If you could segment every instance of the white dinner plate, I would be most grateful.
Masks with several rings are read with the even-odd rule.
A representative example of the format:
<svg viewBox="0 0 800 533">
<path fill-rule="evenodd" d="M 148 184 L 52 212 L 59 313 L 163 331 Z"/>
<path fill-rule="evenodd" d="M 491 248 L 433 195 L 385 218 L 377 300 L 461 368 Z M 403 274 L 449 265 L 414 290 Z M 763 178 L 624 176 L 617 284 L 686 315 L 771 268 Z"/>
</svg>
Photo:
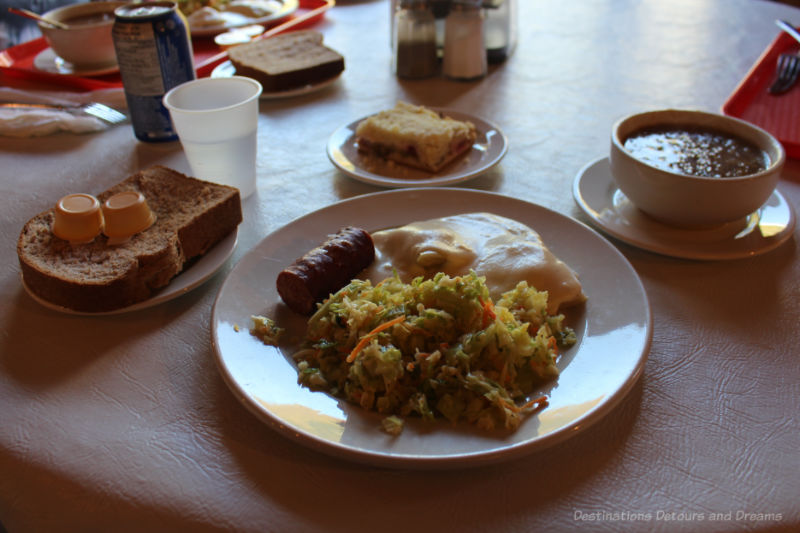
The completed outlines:
<svg viewBox="0 0 800 533">
<path fill-rule="evenodd" d="M 708 229 L 689 229 L 679 228 L 659 222 L 640 211 L 617 187 L 612 176 L 608 159 L 604 157 L 587 164 L 578 173 L 573 184 L 573 195 L 577 204 L 601 230 L 613 237 L 636 247 L 664 255 L 682 258 L 704 260 L 727 260 L 755 256 L 772 250 L 791 237 L 795 226 L 796 216 L 791 206 L 777 188 L 762 207 L 747 218 Z"/>
<path fill-rule="evenodd" d="M 356 142 L 355 132 L 358 125 L 365 117 L 352 122 L 337 129 L 330 138 L 327 147 L 328 156 L 333 164 L 347 175 L 357 180 L 376 185 L 396 188 L 441 186 L 454 184 L 474 178 L 487 171 L 499 163 L 506 153 L 508 144 L 506 137 L 498 127 L 490 122 L 466 113 L 453 110 L 432 108 L 454 119 L 472 122 L 476 127 L 478 136 L 471 150 L 436 173 L 432 173 L 375 157 L 359 153 Z"/>
<path fill-rule="evenodd" d="M 299 96 L 319 91 L 331 85 L 341 77 L 341 73 L 334 77 L 301 87 L 282 91 L 261 91 L 260 99 L 279 99 Z M 236 70 L 231 61 L 227 60 L 220 64 L 212 70 L 210 77 L 217 78 L 230 77 L 236 75 Z"/>
<path fill-rule="evenodd" d="M 57 305 L 43 299 L 32 292 L 23 280 L 22 284 L 27 293 L 35 300 L 49 309 L 70 314 L 95 316 L 125 313 L 139 310 L 154 306 L 185 294 L 203 283 L 211 277 L 224 265 L 235 249 L 238 239 L 238 227 L 195 262 L 178 275 L 165 287 L 148 299 L 126 307 L 109 311 L 95 312 L 86 312 L 74 310 Z"/>
<path fill-rule="evenodd" d="M 600 420 L 633 386 L 643 369 L 651 339 L 652 325 L 649 304 L 639 277 L 619 251 L 593 230 L 575 220 L 532 203 L 497 194 L 467 189 L 429 188 L 382 191 L 339 202 L 295 220 L 269 235 L 238 262 L 222 285 L 212 312 L 211 334 L 219 371 L 237 399 L 261 420 L 289 439 L 337 457 L 383 466 L 415 468 L 443 468 L 486 464 L 515 457 L 555 444 Z M 276 348 L 263 343 L 249 332 L 252 315 L 266 315 L 287 329 L 287 344 L 297 343 L 304 332 L 307 318 L 293 313 L 281 302 L 276 289 L 277 273 L 343 226 L 354 225 L 373 231 L 431 218 L 466 212 L 490 212 L 517 220 L 535 229 L 554 253 L 577 271 L 588 299 L 585 304 L 563 310 L 579 341 L 563 353 L 558 364 L 562 375 L 537 391 L 549 395 L 549 406 L 524 421 L 515 433 L 487 433 L 475 428 L 441 422 L 429 424 L 409 418 L 402 433 L 394 438 L 380 430 L 381 415 L 298 385 L 291 347 Z"/>
<path fill-rule="evenodd" d="M 41 71 L 55 74 L 79 76 L 84 77 L 101 76 L 115 73 L 119 71 L 119 67 L 116 63 L 108 66 L 90 69 L 83 69 L 76 67 L 55 54 L 52 48 L 47 47 L 35 56 L 33 63 L 35 68 Z"/>
<path fill-rule="evenodd" d="M 274 25 L 284 20 L 297 10 L 299 4 L 299 0 L 278 0 L 282 5 L 279 10 L 269 15 L 263 17 L 253 18 L 248 17 L 239 13 L 222 11 L 221 15 L 225 22 L 217 25 L 199 26 L 190 24 L 190 32 L 193 37 L 212 37 L 220 33 L 236 28 L 250 25 L 259 24 L 270 26 Z"/>
</svg>

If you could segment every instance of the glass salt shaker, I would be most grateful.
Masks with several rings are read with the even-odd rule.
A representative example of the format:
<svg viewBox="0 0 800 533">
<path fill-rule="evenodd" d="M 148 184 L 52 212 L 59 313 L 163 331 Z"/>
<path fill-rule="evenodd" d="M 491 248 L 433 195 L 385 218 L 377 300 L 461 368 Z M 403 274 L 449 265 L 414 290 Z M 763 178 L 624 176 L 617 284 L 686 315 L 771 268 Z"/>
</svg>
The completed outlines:
<svg viewBox="0 0 800 533">
<path fill-rule="evenodd" d="M 438 67 L 435 20 L 427 0 L 400 0 L 395 11 L 392 40 L 393 48 L 393 70 L 398 77 L 412 79 L 430 77 L 437 73 Z"/>
<path fill-rule="evenodd" d="M 484 77 L 487 73 L 487 55 L 484 40 L 484 19 L 481 0 L 452 0 L 450 10 L 445 22 L 445 36 L 443 71 L 448 78 L 459 80 L 474 80 Z"/>
</svg>

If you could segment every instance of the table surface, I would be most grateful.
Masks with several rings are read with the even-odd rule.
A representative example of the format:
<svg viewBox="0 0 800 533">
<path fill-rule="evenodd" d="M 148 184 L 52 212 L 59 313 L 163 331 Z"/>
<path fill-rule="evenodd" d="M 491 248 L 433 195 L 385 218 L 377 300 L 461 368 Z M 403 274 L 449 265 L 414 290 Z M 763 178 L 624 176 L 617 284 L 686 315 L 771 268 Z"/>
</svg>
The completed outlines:
<svg viewBox="0 0 800 533">
<path fill-rule="evenodd" d="M 571 530 L 579 526 L 604 531 L 682 531 L 797 530 L 800 526 L 800 430 L 800 370 L 797 338 L 800 313 L 800 258 L 796 236 L 768 254 L 732 261 L 694 261 L 656 255 L 612 240 L 640 276 L 652 309 L 653 339 L 642 377 L 618 405 L 600 421 L 555 446 L 495 465 L 438 471 L 377 468 L 341 460 L 296 444 L 257 419 L 231 394 L 216 367 L 209 329 L 214 298 L 234 264 L 270 233 L 301 216 L 331 203 L 384 189 L 350 179 L 332 166 L 324 150 L 328 137 L 339 126 L 401 100 L 467 111 L 499 123 L 510 142 L 503 163 L 484 175 L 458 186 L 514 196 L 589 223 L 572 198 L 572 180 L 585 164 L 607 154 L 610 125 L 624 114 L 647 109 L 684 106 L 716 112 L 776 34 L 776 17 L 800 22 L 797 8 L 755 0 L 621 0 L 570 2 L 519 2 L 519 44 L 511 58 L 481 81 L 465 83 L 445 80 L 399 81 L 390 71 L 388 1 L 339 2 L 318 26 L 328 44 L 347 57 L 345 75 L 328 90 L 292 99 L 261 101 L 257 193 L 243 203 L 244 218 L 234 256 L 213 279 L 182 297 L 137 313 L 86 318 L 46 310 L 23 292 L 14 247 L 23 222 L 67 193 L 87 190 L 98 192 L 152 163 L 190 171 L 178 143 L 154 145 L 137 142 L 128 123 L 99 134 L 53 136 L 41 139 L 0 139 L 0 195 L 2 199 L 0 339 L 0 520 L 11 533 L 34 531 L 499 531 Z M 796 211 L 800 210 L 800 161 L 790 159 L 778 187 Z"/>
</svg>

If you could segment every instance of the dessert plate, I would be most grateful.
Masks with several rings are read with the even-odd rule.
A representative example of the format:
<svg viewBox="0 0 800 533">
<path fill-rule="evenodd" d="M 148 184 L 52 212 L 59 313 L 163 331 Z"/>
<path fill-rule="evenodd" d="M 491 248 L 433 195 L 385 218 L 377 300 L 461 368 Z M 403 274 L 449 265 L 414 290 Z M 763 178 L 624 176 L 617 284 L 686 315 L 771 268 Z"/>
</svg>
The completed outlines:
<svg viewBox="0 0 800 533">
<path fill-rule="evenodd" d="M 642 372 L 651 341 L 652 323 L 649 304 L 639 277 L 621 253 L 599 234 L 580 222 L 532 203 L 494 193 L 458 188 L 407 188 L 367 194 L 333 204 L 291 222 L 266 237 L 239 261 L 220 288 L 212 313 L 211 334 L 218 370 L 236 398 L 259 419 L 290 440 L 334 456 L 368 464 L 407 468 L 447 468 L 487 464 L 523 455 L 555 444 L 579 432 L 602 418 L 629 392 Z M 284 268 L 343 226 L 356 225 L 371 232 L 420 220 L 467 212 L 490 212 L 519 221 L 537 230 L 550 249 L 577 272 L 588 300 L 583 304 L 563 310 L 579 341 L 563 353 L 559 361 L 560 378 L 536 391 L 549 395 L 549 407 L 527 418 L 515 432 L 485 432 L 468 426 L 407 420 L 402 434 L 393 438 L 379 429 L 382 416 L 299 385 L 291 355 L 304 334 L 307 317 L 293 313 L 281 302 L 276 289 L 276 276 Z M 250 333 L 252 315 L 268 316 L 286 329 L 286 345 L 278 348 L 264 344 Z"/>
<path fill-rule="evenodd" d="M 119 71 L 119 66 L 115 64 L 104 67 L 91 69 L 81 69 L 64 60 L 55 54 L 56 53 L 49 47 L 37 54 L 33 61 L 35 68 L 41 71 L 55 74 L 81 76 L 86 77 L 107 75 L 115 73 Z"/>
<path fill-rule="evenodd" d="M 472 122 L 476 127 L 478 136 L 470 151 L 457 159 L 436 173 L 432 173 L 375 157 L 359 153 L 356 142 L 355 132 L 358 125 L 365 117 L 352 122 L 337 129 L 330 138 L 327 147 L 327 154 L 333 164 L 344 173 L 357 180 L 371 184 L 394 188 L 442 186 L 462 182 L 476 177 L 497 165 L 506 153 L 508 144 L 506 137 L 496 125 L 477 117 L 454 110 L 431 108 L 455 119 Z"/>
<path fill-rule="evenodd" d="M 173 279 L 170 283 L 149 299 L 124 308 L 101 312 L 85 312 L 77 311 L 54 304 L 33 293 L 20 277 L 24 288 L 29 295 L 40 304 L 52 310 L 70 314 L 95 316 L 96 315 L 108 315 L 132 312 L 154 306 L 180 296 L 199 286 L 215 274 L 225 263 L 235 250 L 238 239 L 238 228 L 227 236 L 193 264 Z"/>
<path fill-rule="evenodd" d="M 221 11 L 220 15 L 223 20 L 220 24 L 206 25 L 199 24 L 193 20 L 191 16 L 187 17 L 192 37 L 210 37 L 234 28 L 255 24 L 272 25 L 277 23 L 288 17 L 297 10 L 299 4 L 299 0 L 272 0 L 272 3 L 278 3 L 282 5 L 272 13 L 266 16 L 254 18 L 235 12 L 225 11 Z"/>
<path fill-rule="evenodd" d="M 617 188 L 612 176 L 608 159 L 604 157 L 588 164 L 579 171 L 573 183 L 573 195 L 578 205 L 600 229 L 611 236 L 636 247 L 664 255 L 682 258 L 705 260 L 722 260 L 749 257 L 767 252 L 775 248 L 792 236 L 795 226 L 796 216 L 791 206 L 777 188 L 761 208 L 746 218 L 709 229 L 684 229 L 664 224 L 653 219 L 637 209 L 623 193 Z"/>
<path fill-rule="evenodd" d="M 272 91 L 274 92 L 262 91 L 260 99 L 278 99 L 294 97 L 316 92 L 321 90 L 331 85 L 338 80 L 341 74 L 322 81 L 293 89 L 282 91 Z M 214 78 L 230 77 L 236 75 L 236 70 L 230 60 L 227 60 L 215 67 L 210 76 Z"/>
</svg>

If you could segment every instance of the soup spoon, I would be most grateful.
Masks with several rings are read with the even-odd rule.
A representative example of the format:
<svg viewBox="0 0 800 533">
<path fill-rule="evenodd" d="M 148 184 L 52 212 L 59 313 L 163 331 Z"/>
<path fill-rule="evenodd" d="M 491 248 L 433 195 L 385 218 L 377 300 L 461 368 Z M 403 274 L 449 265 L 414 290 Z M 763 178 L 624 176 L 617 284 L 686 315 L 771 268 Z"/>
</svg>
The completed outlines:
<svg viewBox="0 0 800 533">
<path fill-rule="evenodd" d="M 9 7 L 8 10 L 10 12 L 27 18 L 36 20 L 55 27 L 61 29 L 69 29 L 69 26 L 61 22 L 53 20 L 48 19 L 40 15 L 26 9 L 21 8 Z"/>
</svg>

